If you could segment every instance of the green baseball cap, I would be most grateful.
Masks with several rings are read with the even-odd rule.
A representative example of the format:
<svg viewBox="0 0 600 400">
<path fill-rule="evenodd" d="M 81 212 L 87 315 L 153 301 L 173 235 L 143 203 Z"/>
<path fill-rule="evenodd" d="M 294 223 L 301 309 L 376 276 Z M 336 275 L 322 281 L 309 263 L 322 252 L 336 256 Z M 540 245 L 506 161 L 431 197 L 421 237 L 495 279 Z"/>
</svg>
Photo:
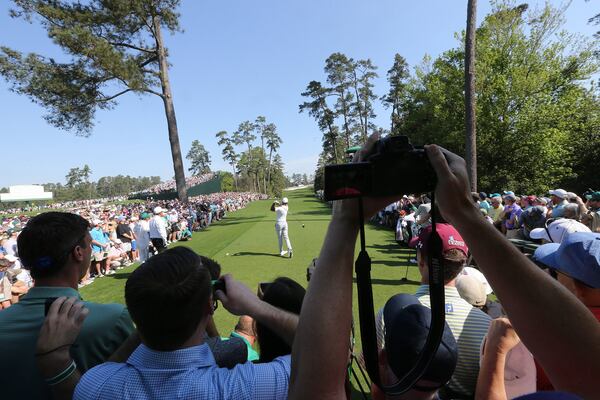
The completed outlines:
<svg viewBox="0 0 600 400">
<path fill-rule="evenodd" d="M 586 195 L 586 198 L 589 200 L 596 201 L 600 201 L 600 191 L 597 191 L 590 194 Z"/>
</svg>

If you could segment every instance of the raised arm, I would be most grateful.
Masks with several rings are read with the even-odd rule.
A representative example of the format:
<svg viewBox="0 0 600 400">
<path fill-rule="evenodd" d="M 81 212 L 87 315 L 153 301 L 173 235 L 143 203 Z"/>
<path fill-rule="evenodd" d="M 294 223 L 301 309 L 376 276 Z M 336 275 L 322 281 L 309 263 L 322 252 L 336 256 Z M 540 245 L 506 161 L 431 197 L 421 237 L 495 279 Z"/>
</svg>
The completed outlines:
<svg viewBox="0 0 600 400">
<path fill-rule="evenodd" d="M 598 394 L 598 373 L 600 366 L 600 325 L 588 309 L 570 292 L 529 260 L 493 227 L 478 216 L 478 211 L 470 200 L 470 194 L 465 163 L 463 159 L 436 146 L 427 146 L 427 152 L 438 177 L 435 197 L 445 200 L 438 205 L 444 218 L 454 225 L 464 238 L 479 266 L 502 303 L 516 332 L 544 369 L 557 389 L 574 393 L 586 398 L 592 398 Z"/>
<path fill-rule="evenodd" d="M 84 320 L 89 312 L 77 298 L 60 297 L 52 303 L 38 337 L 36 352 L 37 367 L 49 386 L 54 399 L 72 399 L 75 388 L 80 379 L 80 373 L 69 351 L 78 335 Z"/>
<path fill-rule="evenodd" d="M 520 343 L 520 339 L 507 318 L 500 318 L 492 321 L 488 331 L 484 347 L 483 356 L 477 382 L 475 400 L 507 400 L 507 397 L 504 378 L 507 355 L 511 350 Z"/>
<path fill-rule="evenodd" d="M 290 383 L 289 399 L 346 399 L 344 386 L 349 350 L 349 341 L 352 317 L 352 271 L 358 227 L 358 209 L 356 200 L 334 201 L 333 215 L 303 303 L 295 341 L 292 350 L 292 369 Z M 364 206 L 366 219 L 397 199 L 392 197 L 374 200 L 365 199 Z M 369 152 L 378 136 L 371 136 L 365 147 L 355 155 L 355 160 L 359 160 Z"/>
</svg>

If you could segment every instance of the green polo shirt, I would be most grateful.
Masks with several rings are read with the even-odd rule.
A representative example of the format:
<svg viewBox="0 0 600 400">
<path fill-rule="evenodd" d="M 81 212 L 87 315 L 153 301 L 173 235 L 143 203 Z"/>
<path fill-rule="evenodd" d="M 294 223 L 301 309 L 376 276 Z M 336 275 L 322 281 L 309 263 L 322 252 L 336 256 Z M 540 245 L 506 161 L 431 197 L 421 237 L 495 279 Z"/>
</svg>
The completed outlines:
<svg viewBox="0 0 600 400">
<path fill-rule="evenodd" d="M 0 380 L 5 382 L 2 392 L 6 399 L 50 399 L 50 393 L 36 367 L 34 354 L 38 335 L 44 320 L 45 298 L 66 296 L 82 298 L 76 289 L 65 287 L 34 287 L 14 305 L 5 310 L 0 311 Z M 70 352 L 82 373 L 106 360 L 135 329 L 126 307 L 118 304 L 101 304 L 84 302 L 89 311 L 78 337 Z"/>
<path fill-rule="evenodd" d="M 242 340 L 243 340 L 247 347 L 248 354 L 247 359 L 247 361 L 257 361 L 259 360 L 259 356 L 258 352 L 256 352 L 248 340 L 243 336 L 235 332 L 231 332 L 230 337 L 236 337 Z"/>
</svg>

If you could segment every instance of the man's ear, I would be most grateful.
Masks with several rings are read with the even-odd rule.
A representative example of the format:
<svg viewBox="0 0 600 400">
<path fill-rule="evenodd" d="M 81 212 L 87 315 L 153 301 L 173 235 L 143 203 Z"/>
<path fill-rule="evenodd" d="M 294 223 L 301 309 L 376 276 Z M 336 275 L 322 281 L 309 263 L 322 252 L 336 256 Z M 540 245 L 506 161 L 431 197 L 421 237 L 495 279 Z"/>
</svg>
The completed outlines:
<svg viewBox="0 0 600 400">
<path fill-rule="evenodd" d="M 214 302 L 212 294 L 210 297 L 209 295 L 209 300 L 205 306 L 205 315 L 209 315 L 210 316 L 214 315 L 215 309 L 214 305 L 213 307 Z"/>
<path fill-rule="evenodd" d="M 84 251 L 84 247 L 80 245 L 76 245 L 71 252 L 71 254 L 76 261 L 80 262 L 84 260 L 85 258 Z"/>
</svg>

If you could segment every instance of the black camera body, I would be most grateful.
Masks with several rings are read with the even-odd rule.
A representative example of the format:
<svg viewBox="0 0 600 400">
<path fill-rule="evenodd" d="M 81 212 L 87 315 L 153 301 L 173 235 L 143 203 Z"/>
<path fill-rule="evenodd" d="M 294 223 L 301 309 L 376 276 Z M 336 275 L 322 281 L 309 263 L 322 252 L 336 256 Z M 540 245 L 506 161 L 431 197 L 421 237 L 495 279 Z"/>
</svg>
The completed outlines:
<svg viewBox="0 0 600 400">
<path fill-rule="evenodd" d="M 375 150 L 363 162 L 346 164 L 330 165 L 325 167 L 324 192 L 324 198 L 328 201 L 348 198 L 365 197 L 383 197 L 401 194 L 430 192 L 434 190 L 436 182 L 436 175 L 422 146 L 413 146 L 407 136 L 391 136 L 376 141 Z"/>
</svg>

